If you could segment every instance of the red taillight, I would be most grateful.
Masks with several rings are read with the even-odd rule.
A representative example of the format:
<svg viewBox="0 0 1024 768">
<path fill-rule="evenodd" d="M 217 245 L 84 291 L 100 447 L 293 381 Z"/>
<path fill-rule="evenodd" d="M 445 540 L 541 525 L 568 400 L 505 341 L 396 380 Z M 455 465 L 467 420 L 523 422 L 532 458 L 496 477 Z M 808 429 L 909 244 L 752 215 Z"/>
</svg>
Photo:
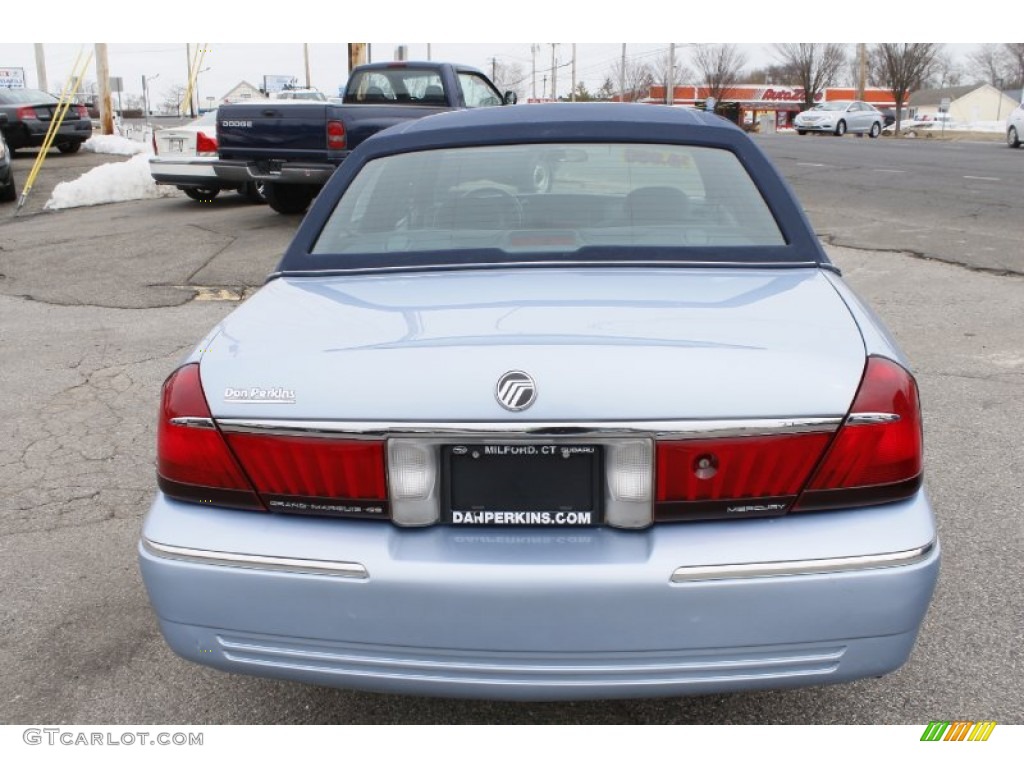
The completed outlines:
<svg viewBox="0 0 1024 768">
<path fill-rule="evenodd" d="M 831 437 L 827 432 L 802 434 L 668 441 L 657 443 L 656 476 L 656 520 L 671 520 L 761 516 L 785 513 L 803 488 Z"/>
<path fill-rule="evenodd" d="M 383 441 L 350 441 L 321 438 L 240 433 L 227 433 L 228 442 L 262 497 L 298 497 L 353 501 L 385 501 L 387 497 Z"/>
<path fill-rule="evenodd" d="M 886 503 L 909 497 L 920 488 L 922 472 L 922 435 L 917 387 L 912 375 L 894 361 L 870 356 L 851 409 L 838 432 L 670 441 L 657 443 L 655 520 L 680 520 L 762 516 Z"/>
<path fill-rule="evenodd" d="M 75 109 L 79 117 L 86 120 L 89 116 L 87 108 L 83 105 L 76 105 Z"/>
<path fill-rule="evenodd" d="M 37 119 L 37 113 L 33 107 L 22 106 L 16 109 L 16 115 L 18 120 L 33 120 Z"/>
<path fill-rule="evenodd" d="M 872 356 L 867 363 L 862 381 L 847 418 L 795 508 L 800 511 L 882 503 L 909 497 L 921 486 L 923 441 L 917 385 L 910 373 L 892 360 Z"/>
<path fill-rule="evenodd" d="M 341 440 L 243 432 L 222 432 L 213 420 L 201 384 L 198 364 L 189 364 L 177 370 L 164 384 L 158 433 L 158 477 L 161 490 L 171 498 L 228 507 L 335 516 L 387 518 L 388 512 L 384 441 Z"/>
<path fill-rule="evenodd" d="M 198 155 L 213 155 L 217 154 L 218 148 L 218 144 L 215 137 L 211 137 L 202 132 L 198 132 L 196 139 L 196 151 Z"/>
<path fill-rule="evenodd" d="M 332 120 L 327 122 L 327 144 L 329 149 L 338 150 L 346 149 L 347 141 L 344 124 L 340 121 Z"/>
<path fill-rule="evenodd" d="M 220 431 L 214 424 L 200 381 L 198 364 L 189 364 L 180 368 L 169 377 L 163 386 L 158 430 L 157 463 L 160 488 L 170 497 L 188 501 L 254 509 L 264 509 L 248 480 L 232 455 Z"/>
</svg>

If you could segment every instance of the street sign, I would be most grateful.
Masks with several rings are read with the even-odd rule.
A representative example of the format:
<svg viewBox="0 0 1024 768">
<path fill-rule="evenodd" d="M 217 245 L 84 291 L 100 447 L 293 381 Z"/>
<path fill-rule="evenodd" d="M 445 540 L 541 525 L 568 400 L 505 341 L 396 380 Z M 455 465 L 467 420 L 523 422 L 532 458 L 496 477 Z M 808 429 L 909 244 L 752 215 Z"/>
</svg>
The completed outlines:
<svg viewBox="0 0 1024 768">
<path fill-rule="evenodd" d="M 111 91 L 119 93 L 123 91 L 123 78 L 111 76 L 109 79 L 109 87 Z"/>
<path fill-rule="evenodd" d="M 22 89 L 26 88 L 24 68 L 12 67 L 4 68 L 0 67 L 0 89 Z"/>
<path fill-rule="evenodd" d="M 947 97 L 942 99 L 939 108 L 939 113 L 948 113 L 951 102 L 951 99 Z"/>
</svg>

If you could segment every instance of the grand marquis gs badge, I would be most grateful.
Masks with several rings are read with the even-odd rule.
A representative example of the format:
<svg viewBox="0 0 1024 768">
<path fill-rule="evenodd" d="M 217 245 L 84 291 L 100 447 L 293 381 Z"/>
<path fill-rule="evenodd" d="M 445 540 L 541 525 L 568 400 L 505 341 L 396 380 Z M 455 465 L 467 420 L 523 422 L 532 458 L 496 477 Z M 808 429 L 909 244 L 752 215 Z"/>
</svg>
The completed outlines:
<svg viewBox="0 0 1024 768">
<path fill-rule="evenodd" d="M 531 406 L 536 398 L 537 390 L 534 380 L 525 372 L 515 370 L 504 373 L 499 379 L 495 391 L 495 396 L 501 406 L 511 411 L 521 411 Z"/>
</svg>

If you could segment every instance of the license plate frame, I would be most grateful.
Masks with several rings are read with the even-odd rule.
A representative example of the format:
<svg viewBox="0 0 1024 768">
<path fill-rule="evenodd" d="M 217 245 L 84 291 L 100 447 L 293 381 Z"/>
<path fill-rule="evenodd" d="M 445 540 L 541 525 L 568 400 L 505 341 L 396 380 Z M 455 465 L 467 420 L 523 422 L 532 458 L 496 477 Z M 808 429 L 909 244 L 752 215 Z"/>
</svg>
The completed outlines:
<svg viewBox="0 0 1024 768">
<path fill-rule="evenodd" d="M 590 443 L 518 442 L 514 443 L 466 443 L 441 445 L 441 522 L 450 525 L 577 527 L 591 527 L 604 524 L 604 445 Z"/>
</svg>

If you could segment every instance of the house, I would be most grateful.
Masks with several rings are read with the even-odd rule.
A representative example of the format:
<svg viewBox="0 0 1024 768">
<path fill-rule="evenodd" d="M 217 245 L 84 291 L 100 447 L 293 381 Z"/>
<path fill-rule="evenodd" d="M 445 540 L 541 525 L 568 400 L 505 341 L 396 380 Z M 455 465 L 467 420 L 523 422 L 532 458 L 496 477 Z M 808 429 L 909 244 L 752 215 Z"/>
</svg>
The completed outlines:
<svg viewBox="0 0 1024 768">
<path fill-rule="evenodd" d="M 907 104 L 911 116 L 917 119 L 933 119 L 939 115 L 943 99 L 949 99 L 948 119 L 952 123 L 965 124 L 990 121 L 1004 121 L 1020 102 L 1014 96 L 1014 92 L 1005 93 L 987 83 L 973 85 L 921 90 L 913 93 Z"/>
<path fill-rule="evenodd" d="M 264 96 L 260 89 L 248 82 L 243 80 L 234 87 L 217 102 L 218 105 L 228 103 L 235 103 L 264 98 Z"/>
</svg>

